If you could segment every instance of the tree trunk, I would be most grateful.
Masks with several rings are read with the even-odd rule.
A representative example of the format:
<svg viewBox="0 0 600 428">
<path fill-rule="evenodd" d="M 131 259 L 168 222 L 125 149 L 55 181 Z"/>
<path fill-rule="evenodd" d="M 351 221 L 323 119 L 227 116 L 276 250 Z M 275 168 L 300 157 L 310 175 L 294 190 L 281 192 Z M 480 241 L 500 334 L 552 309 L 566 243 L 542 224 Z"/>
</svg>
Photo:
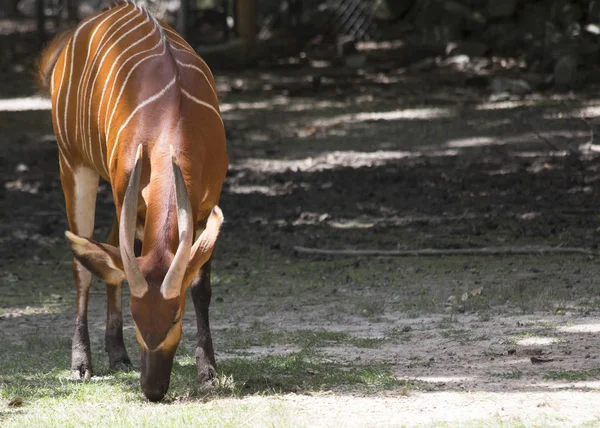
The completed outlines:
<svg viewBox="0 0 600 428">
<path fill-rule="evenodd" d="M 43 46 L 46 40 L 45 25 L 45 0 L 36 0 L 36 23 L 38 38 L 39 47 Z"/>
<path fill-rule="evenodd" d="M 256 46 L 257 29 L 256 26 L 256 0 L 237 0 L 236 8 L 237 28 L 240 38 L 245 46 L 247 54 L 251 56 Z"/>
<path fill-rule="evenodd" d="M 182 37 L 186 40 L 188 40 L 188 33 L 189 11 L 189 0 L 181 0 L 180 5 L 179 13 L 177 19 L 177 30 Z"/>
<path fill-rule="evenodd" d="M 68 23 L 69 22 L 74 22 L 78 21 L 78 0 L 64 0 L 64 4 L 66 12 L 66 16 L 65 17 Z"/>
</svg>

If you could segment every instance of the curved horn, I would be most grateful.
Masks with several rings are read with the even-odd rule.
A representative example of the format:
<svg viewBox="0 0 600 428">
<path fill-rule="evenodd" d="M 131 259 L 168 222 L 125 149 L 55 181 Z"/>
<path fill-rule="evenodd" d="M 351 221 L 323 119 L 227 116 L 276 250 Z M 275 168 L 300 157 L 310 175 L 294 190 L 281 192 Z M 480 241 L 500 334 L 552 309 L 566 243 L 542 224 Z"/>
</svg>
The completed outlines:
<svg viewBox="0 0 600 428">
<path fill-rule="evenodd" d="M 161 292 L 164 298 L 168 299 L 176 297 L 180 295 L 184 275 L 189 261 L 192 244 L 193 234 L 193 220 L 190 202 L 183 175 L 175 157 L 173 146 L 170 147 L 172 162 L 172 166 L 175 186 L 178 230 L 179 234 L 179 244 L 174 258 L 161 286 Z"/>
<path fill-rule="evenodd" d="M 123 202 L 121 213 L 119 229 L 119 247 L 123 265 L 130 288 L 131 294 L 137 297 L 143 296 L 146 292 L 148 288 L 148 284 L 142 274 L 136 259 L 134 251 L 134 245 L 137 217 L 137 211 L 138 197 L 142 166 L 142 145 L 140 144 L 138 148 L 134 167 L 131 174 Z"/>
</svg>

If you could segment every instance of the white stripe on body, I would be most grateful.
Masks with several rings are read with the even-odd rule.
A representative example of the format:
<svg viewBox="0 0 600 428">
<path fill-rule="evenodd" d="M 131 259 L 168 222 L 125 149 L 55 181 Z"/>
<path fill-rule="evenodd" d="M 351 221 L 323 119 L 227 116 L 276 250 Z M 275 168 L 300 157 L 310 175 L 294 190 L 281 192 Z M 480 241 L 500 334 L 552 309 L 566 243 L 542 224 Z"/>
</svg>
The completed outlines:
<svg viewBox="0 0 600 428">
<path fill-rule="evenodd" d="M 87 167 L 80 167 L 72 171 L 74 180 L 73 199 L 70 204 L 73 204 L 72 219 L 78 235 L 90 239 L 93 237 L 95 210 L 95 206 L 97 194 L 99 177 L 97 172 Z M 76 267 L 82 290 L 85 294 L 90 288 L 92 280 L 92 274 L 77 261 Z M 79 313 L 85 313 L 86 308 L 85 303 L 85 299 L 78 299 L 78 309 Z"/>
<path fill-rule="evenodd" d="M 177 76 L 174 76 L 172 80 L 160 91 L 154 95 L 145 100 L 141 103 L 133 110 L 120 128 L 116 136 L 109 161 L 109 166 L 111 166 L 113 161 L 113 157 L 117 146 L 119 137 L 124 128 L 126 127 L 136 113 L 141 109 L 147 105 L 158 99 L 164 95 L 170 87 L 174 85 L 177 79 Z"/>
<path fill-rule="evenodd" d="M 122 84 L 121 89 L 115 101 L 114 107 L 111 114 L 110 118 L 105 128 L 105 137 L 107 143 L 110 135 L 112 121 L 118 107 L 119 101 L 125 90 L 128 81 L 135 70 L 138 67 L 144 62 L 150 59 L 155 57 L 164 55 L 166 51 L 166 44 L 162 43 L 163 47 L 161 52 L 156 54 L 150 55 L 142 59 L 135 64 L 130 70 Z M 116 146 L 116 140 L 114 145 L 111 151 L 111 155 L 109 159 L 109 166 L 112 165 L 112 161 L 114 153 Z"/>
<path fill-rule="evenodd" d="M 87 167 L 79 167 L 73 172 L 74 180 L 74 197 L 72 201 L 74 205 L 73 215 L 73 219 L 77 227 L 77 235 L 90 239 L 93 237 L 95 206 L 98 188 L 99 174 L 94 170 Z"/>
<path fill-rule="evenodd" d="M 104 19 L 97 24 L 92 33 L 90 37 L 86 57 L 84 64 L 84 68 L 82 74 L 82 78 L 79 84 L 77 94 L 77 115 L 78 119 L 76 125 L 76 130 L 75 134 L 77 139 L 78 124 L 81 123 L 82 135 L 83 133 L 83 120 L 80 110 L 79 105 L 83 83 L 86 79 L 86 76 L 91 73 L 91 67 L 89 67 L 89 59 L 90 53 L 92 46 L 93 41 L 97 33 L 103 24 L 109 19 L 116 14 L 122 12 L 122 9 L 116 8 L 104 18 Z M 90 69 L 90 71 L 88 74 L 88 69 Z M 85 92 L 83 95 L 85 99 Z M 82 142 L 82 139 L 78 140 Z M 83 101 L 81 104 L 83 105 Z"/>
<path fill-rule="evenodd" d="M 202 74 L 202 75 L 206 80 L 216 98 L 217 94 L 215 89 L 212 85 L 208 77 L 204 71 L 200 68 L 192 64 L 184 63 L 178 60 L 176 60 L 177 64 L 185 68 L 188 68 L 193 69 L 197 71 Z"/>
<path fill-rule="evenodd" d="M 99 103 L 97 107 L 98 111 L 97 120 L 97 130 L 98 140 L 102 141 L 101 129 L 100 129 L 102 106 L 108 86 L 112 83 L 111 89 L 107 103 L 105 113 L 105 120 L 106 120 L 113 92 L 120 72 L 127 63 L 137 56 L 152 51 L 160 45 L 161 41 L 149 49 L 136 53 L 123 61 L 115 73 L 112 81 L 107 78 L 111 76 L 114 69 L 118 62 L 125 53 L 153 35 L 155 31 L 154 26 L 151 31 L 145 36 L 124 50 L 116 59 L 110 69 L 105 81 Z M 88 112 L 88 137 L 91 142 L 91 99 Z M 105 155 L 103 155 L 102 160 L 103 166 L 108 175 L 109 173 Z"/>
<path fill-rule="evenodd" d="M 98 67 L 98 72 L 95 77 L 91 87 L 90 92 L 93 92 L 100 70 L 108 54 L 123 38 L 143 25 L 149 22 L 147 19 L 141 23 L 132 28 L 115 41 L 105 53 Z M 148 35 L 124 50 L 115 60 L 107 76 L 105 76 L 105 83 L 100 102 L 98 105 L 98 120 L 100 117 L 100 113 L 102 101 L 106 88 L 106 84 L 114 68 L 118 61 L 127 51 L 135 46 L 151 35 L 151 32 Z M 92 98 L 91 95 L 88 105 L 88 131 L 87 138 L 90 149 L 92 145 L 91 132 L 91 122 Z M 101 156 L 103 161 L 103 166 L 108 173 L 105 162 L 104 156 Z"/>
<path fill-rule="evenodd" d="M 79 26 L 75 32 L 70 43 L 72 46 L 71 53 L 70 68 L 67 91 L 65 101 L 64 123 L 65 129 L 66 144 L 69 146 L 71 145 L 69 140 L 67 116 L 69 100 L 73 74 L 74 54 L 75 53 L 77 37 L 82 29 L 100 17 L 102 15 L 97 15 L 86 21 Z"/>
<path fill-rule="evenodd" d="M 68 43 L 64 54 L 64 60 L 62 69 L 61 82 L 58 89 L 58 93 L 56 98 L 55 109 L 55 119 L 56 125 L 58 132 L 57 145 L 62 158 L 67 165 L 66 166 L 70 169 L 72 169 L 69 160 L 65 155 L 65 150 L 69 149 L 65 144 L 61 127 L 61 123 L 59 117 L 59 113 L 60 97 L 63 87 L 64 80 L 66 73 L 66 69 L 67 59 L 69 52 L 70 46 Z M 65 134 L 67 131 L 65 128 Z"/>
<path fill-rule="evenodd" d="M 169 40 L 182 47 L 179 48 L 172 46 L 173 49 L 177 51 L 187 53 L 193 55 L 195 59 L 201 62 L 206 68 L 211 78 L 214 82 L 214 77 L 210 69 L 207 64 L 194 50 L 179 34 L 173 31 L 168 28 L 164 28 L 164 30 L 177 39 L 173 39 L 169 38 Z"/>
<path fill-rule="evenodd" d="M 90 88 L 89 82 L 91 78 L 91 73 L 89 78 L 86 82 L 84 93 L 84 101 L 82 104 L 85 110 L 85 95 L 89 95 L 89 103 L 92 103 L 93 88 L 100 73 L 101 68 L 108 52 L 115 46 L 116 42 L 105 52 L 98 66 L 95 67 L 98 57 L 99 52 L 103 49 L 119 30 L 125 27 L 140 16 L 141 16 L 141 13 L 137 13 L 119 27 L 113 31 L 111 31 L 116 24 L 121 21 L 134 12 L 141 12 L 141 10 L 136 7 L 131 11 L 127 13 L 122 17 L 115 21 L 104 33 L 99 43 L 99 46 L 94 56 L 94 60 L 90 66 L 90 70 L 97 70 Z M 92 164 L 96 165 L 92 152 L 91 141 L 86 145 L 83 140 L 81 142 L 85 152 Z M 80 114 L 81 120 L 83 120 L 84 115 Z M 127 33 L 120 37 L 123 38 Z"/>
<path fill-rule="evenodd" d="M 214 106 L 195 97 L 186 91 L 182 88 L 181 90 L 182 94 L 188 98 L 189 99 L 198 104 L 208 108 L 215 112 L 218 117 L 223 124 L 222 116 L 221 118 L 221 116 Z"/>
<path fill-rule="evenodd" d="M 109 167 L 113 165 L 120 135 L 142 108 L 163 96 L 166 92 L 177 81 L 177 75 L 161 90 L 140 103 L 130 114 L 118 130 L 112 126 L 121 99 L 135 70 L 147 61 L 158 56 L 164 55 L 168 46 L 177 52 L 182 52 L 193 56 L 194 60 L 206 65 L 206 70 L 192 62 L 188 63 L 175 58 L 176 66 L 196 71 L 205 79 L 213 94 L 217 97 L 215 88 L 210 79 L 214 79 L 207 65 L 178 34 L 167 28 L 162 27 L 147 10 L 127 1 L 125 7 L 121 4 L 114 8 L 107 16 L 103 14 L 84 22 L 75 32 L 65 51 L 65 55 L 57 100 L 62 96 L 63 86 L 67 86 L 63 113 L 57 104 L 56 117 L 59 149 L 66 167 L 72 169 L 68 159 L 65 155 L 75 143 L 81 144 L 78 150 L 98 169 L 102 169 L 110 176 Z M 82 28 L 97 20 L 100 16 L 104 18 L 95 27 L 90 35 L 83 70 L 76 94 L 76 101 L 70 100 L 71 86 L 75 90 L 74 66 L 75 52 Z M 121 51 L 114 60 L 107 75 L 102 77 L 103 86 L 99 102 L 95 101 L 94 90 L 99 78 L 101 68 L 109 57 L 110 52 L 126 37 L 149 22 L 154 23 L 149 32 Z M 91 127 L 92 106 L 96 104 L 98 109 L 97 120 L 99 149 L 102 166 L 96 162 Z M 134 48 L 153 35 L 157 28 L 162 39 L 152 47 L 129 56 Z M 181 94 L 196 104 L 210 109 L 223 121 L 217 107 L 196 97 L 181 87 Z M 68 125 L 69 102 L 76 102 L 76 116 L 69 119 L 75 120 L 75 134 L 76 142 L 71 142 Z M 113 41 L 117 37 L 116 33 L 130 25 L 145 13 L 146 18 Z M 106 99 L 104 136 L 101 131 L 102 109 Z M 102 25 L 111 18 L 118 16 L 108 29 L 101 30 Z M 117 132 L 108 157 L 110 136 Z M 128 69 L 127 77 L 119 84 L 118 77 Z M 164 41 L 163 48 L 160 53 L 147 54 L 156 50 Z M 102 34 L 95 50 L 91 48 L 100 34 Z M 50 91 L 54 92 L 54 79 L 52 79 Z M 85 125 L 85 112 L 87 106 L 87 131 Z M 119 92 L 111 108 L 115 92 Z M 62 123 L 58 118 L 62 115 L 64 119 Z M 67 71 L 69 75 L 65 82 Z"/>
<path fill-rule="evenodd" d="M 152 51 L 159 47 L 163 43 L 160 39 L 153 47 L 137 53 L 133 55 L 123 62 L 117 71 L 113 80 L 111 89 L 108 100 L 106 104 L 105 117 L 105 125 L 108 124 L 108 118 L 109 110 L 112 99 L 113 94 L 116 86 L 117 77 L 128 62 L 132 60 L 136 57 Z M 131 68 L 129 73 L 123 83 L 123 87 L 128 79 L 130 75 L 132 70 L 136 68 L 139 64 L 149 58 L 156 56 L 163 55 L 165 51 L 163 47 L 163 51 L 159 54 L 154 55 L 150 55 L 142 59 Z M 101 137 L 100 120 L 98 120 L 98 137 L 100 140 Z M 106 127 L 104 131 L 106 138 L 108 138 L 108 128 Z M 101 105 L 99 105 L 99 118 L 100 116 L 100 109 Z M 122 95 L 122 89 L 118 96 Z"/>
</svg>

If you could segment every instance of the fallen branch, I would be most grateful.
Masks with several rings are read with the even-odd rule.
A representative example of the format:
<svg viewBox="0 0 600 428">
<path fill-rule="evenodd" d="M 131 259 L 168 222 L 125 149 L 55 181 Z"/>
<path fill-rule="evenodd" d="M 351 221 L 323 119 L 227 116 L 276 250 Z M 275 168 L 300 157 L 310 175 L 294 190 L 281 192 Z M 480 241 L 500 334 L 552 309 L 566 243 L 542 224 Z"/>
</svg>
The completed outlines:
<svg viewBox="0 0 600 428">
<path fill-rule="evenodd" d="M 425 249 L 403 250 L 376 250 L 372 249 L 364 250 L 338 249 L 320 249 L 295 246 L 293 251 L 297 254 L 338 256 L 394 256 L 398 257 L 413 256 L 443 256 L 466 255 L 520 255 L 543 254 L 572 254 L 597 255 L 597 252 L 585 248 L 577 247 L 550 247 L 546 246 L 534 247 L 492 247 L 472 248 L 450 249 Z"/>
<path fill-rule="evenodd" d="M 539 133 L 536 130 L 532 125 L 531 129 L 535 136 L 537 137 L 546 143 L 552 150 L 557 151 L 561 151 L 561 149 L 554 143 L 547 138 L 543 136 Z"/>
</svg>

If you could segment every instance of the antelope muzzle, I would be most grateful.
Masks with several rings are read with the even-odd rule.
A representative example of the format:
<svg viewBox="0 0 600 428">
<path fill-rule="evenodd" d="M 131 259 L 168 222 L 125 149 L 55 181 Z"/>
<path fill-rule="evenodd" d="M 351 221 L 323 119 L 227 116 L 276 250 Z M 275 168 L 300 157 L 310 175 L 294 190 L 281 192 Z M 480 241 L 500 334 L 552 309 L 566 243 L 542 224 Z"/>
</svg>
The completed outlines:
<svg viewBox="0 0 600 428">
<path fill-rule="evenodd" d="M 161 401 L 164 397 L 169 388 L 171 371 L 174 359 L 175 351 L 172 352 L 159 348 L 153 351 L 147 349 L 141 350 L 141 387 L 145 395 L 150 401 L 155 402 Z"/>
</svg>

